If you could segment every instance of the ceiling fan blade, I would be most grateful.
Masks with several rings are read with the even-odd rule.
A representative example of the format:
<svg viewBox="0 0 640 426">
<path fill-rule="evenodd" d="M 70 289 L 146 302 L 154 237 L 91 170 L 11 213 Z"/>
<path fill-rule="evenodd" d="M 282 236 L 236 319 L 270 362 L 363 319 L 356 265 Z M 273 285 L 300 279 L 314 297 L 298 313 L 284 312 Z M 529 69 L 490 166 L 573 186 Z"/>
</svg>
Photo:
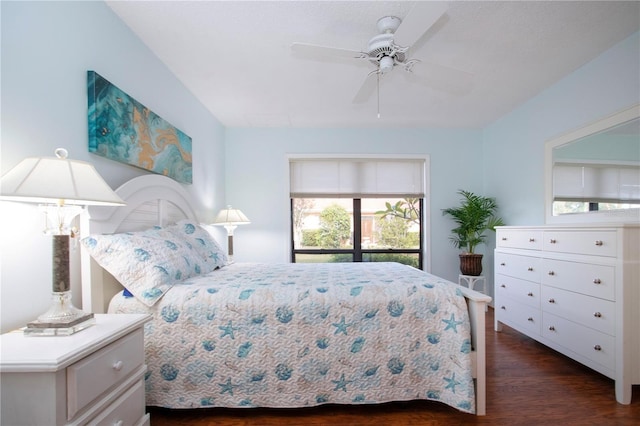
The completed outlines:
<svg viewBox="0 0 640 426">
<path fill-rule="evenodd" d="M 438 90 L 444 91 L 452 94 L 461 95 L 468 93 L 473 89 L 474 81 L 474 77 L 472 73 L 433 63 L 427 62 L 417 61 L 407 68 L 407 75 L 409 79 L 419 84 Z"/>
<path fill-rule="evenodd" d="M 444 15 L 447 9 L 447 2 L 437 1 L 416 1 L 414 5 L 402 22 L 394 34 L 394 43 L 399 46 L 409 48 L 437 21 Z"/>
<path fill-rule="evenodd" d="M 364 52 L 346 49 L 322 46 L 318 45 L 294 42 L 291 46 L 292 52 L 308 56 L 319 57 L 328 57 L 326 56 L 357 59 L 368 59 L 368 55 Z"/>
<path fill-rule="evenodd" d="M 354 98 L 352 103 L 364 103 L 369 99 L 376 89 L 378 85 L 378 76 L 382 77 L 377 69 L 369 73 Z"/>
</svg>

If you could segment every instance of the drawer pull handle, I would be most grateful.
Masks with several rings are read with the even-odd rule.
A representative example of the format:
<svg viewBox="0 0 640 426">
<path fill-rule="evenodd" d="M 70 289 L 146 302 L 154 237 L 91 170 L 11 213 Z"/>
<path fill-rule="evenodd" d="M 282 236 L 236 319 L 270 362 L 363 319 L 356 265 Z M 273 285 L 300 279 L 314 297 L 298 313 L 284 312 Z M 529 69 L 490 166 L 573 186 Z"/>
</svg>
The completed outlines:
<svg viewBox="0 0 640 426">
<path fill-rule="evenodd" d="M 533 272 L 533 267 L 528 267 L 527 270 L 531 272 L 532 270 Z"/>
<path fill-rule="evenodd" d="M 552 244 L 556 244 L 557 242 L 557 240 L 555 239 L 551 239 L 548 241 Z"/>
<path fill-rule="evenodd" d="M 599 312 L 595 312 L 594 315 L 594 317 L 599 318 L 603 317 L 601 316 L 603 315 Z"/>
<path fill-rule="evenodd" d="M 550 298 L 548 301 L 548 302 L 553 304 L 554 302 L 555 304 L 555 300 L 554 298 Z"/>
<path fill-rule="evenodd" d="M 118 361 L 113 364 L 113 368 L 115 371 L 119 371 L 121 370 L 123 366 L 123 362 L 122 361 Z"/>
<path fill-rule="evenodd" d="M 555 331 L 555 327 L 552 325 L 553 326 L 549 326 L 548 329 L 551 331 Z"/>
<path fill-rule="evenodd" d="M 535 320 L 531 317 L 530 316 L 527 320 L 530 322 L 533 322 Z"/>
<path fill-rule="evenodd" d="M 506 286 L 507 285 L 503 284 L 502 283 L 501 288 L 506 288 Z"/>
<path fill-rule="evenodd" d="M 501 240 L 503 241 L 507 241 L 507 237 L 502 237 Z"/>
<path fill-rule="evenodd" d="M 506 308 L 503 304 L 501 307 L 502 310 L 506 310 Z"/>
<path fill-rule="evenodd" d="M 596 284 L 601 284 L 601 280 L 598 278 L 597 278 L 593 280 L 593 283 Z"/>
<path fill-rule="evenodd" d="M 594 350 L 599 351 L 603 350 L 601 349 L 603 348 L 599 345 L 595 345 L 594 348 Z"/>
<path fill-rule="evenodd" d="M 530 297 L 533 297 L 533 293 L 531 292 L 530 291 L 527 295 Z"/>
<path fill-rule="evenodd" d="M 596 240 L 595 243 L 596 246 L 601 246 L 603 245 L 603 241 L 599 240 Z"/>
<path fill-rule="evenodd" d="M 555 272 L 553 271 L 549 271 L 548 274 L 550 276 L 554 276 L 555 274 Z"/>
<path fill-rule="evenodd" d="M 501 265 L 499 266 L 505 266 L 507 265 L 503 262 L 499 264 Z"/>
<path fill-rule="evenodd" d="M 533 238 L 529 238 L 529 242 L 535 242 L 535 239 Z"/>
</svg>

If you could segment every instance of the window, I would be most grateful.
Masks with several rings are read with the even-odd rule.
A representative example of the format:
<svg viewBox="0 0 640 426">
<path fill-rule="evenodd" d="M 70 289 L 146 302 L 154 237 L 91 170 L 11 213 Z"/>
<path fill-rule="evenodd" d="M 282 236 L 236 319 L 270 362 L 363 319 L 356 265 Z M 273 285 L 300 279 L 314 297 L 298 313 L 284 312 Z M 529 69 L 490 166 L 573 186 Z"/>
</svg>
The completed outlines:
<svg viewBox="0 0 640 426">
<path fill-rule="evenodd" d="M 425 160 L 421 159 L 300 159 L 290 160 L 291 218 L 292 262 L 375 262 L 394 261 L 422 268 L 424 248 L 423 235 L 424 188 Z"/>
<path fill-rule="evenodd" d="M 339 198 L 292 198 L 292 261 L 300 263 L 307 262 L 382 262 L 393 261 L 410 265 L 422 269 L 422 239 L 421 216 L 423 200 L 419 198 L 357 198 L 353 199 Z"/>
<path fill-rule="evenodd" d="M 553 167 L 553 215 L 599 211 L 626 209 L 637 207 L 640 202 L 640 169 L 636 166 L 621 164 L 605 164 L 570 162 L 564 163 L 556 161 Z"/>
</svg>

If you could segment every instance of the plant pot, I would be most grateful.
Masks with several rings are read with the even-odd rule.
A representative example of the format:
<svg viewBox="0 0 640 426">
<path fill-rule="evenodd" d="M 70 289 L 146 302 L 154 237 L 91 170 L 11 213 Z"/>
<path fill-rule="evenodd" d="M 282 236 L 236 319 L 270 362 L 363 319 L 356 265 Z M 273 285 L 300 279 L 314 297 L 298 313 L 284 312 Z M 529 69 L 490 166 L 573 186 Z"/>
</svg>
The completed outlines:
<svg viewBox="0 0 640 426">
<path fill-rule="evenodd" d="M 460 262 L 460 272 L 464 275 L 477 276 L 481 275 L 482 271 L 482 260 L 483 256 L 482 254 L 468 253 L 459 254 Z"/>
</svg>

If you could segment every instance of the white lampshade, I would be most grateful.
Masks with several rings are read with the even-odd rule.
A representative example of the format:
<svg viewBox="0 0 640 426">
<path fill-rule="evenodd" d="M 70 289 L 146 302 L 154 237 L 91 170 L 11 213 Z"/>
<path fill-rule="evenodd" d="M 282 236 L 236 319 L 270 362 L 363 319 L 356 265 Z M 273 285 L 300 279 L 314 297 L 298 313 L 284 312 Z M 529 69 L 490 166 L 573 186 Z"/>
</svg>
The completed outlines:
<svg viewBox="0 0 640 426">
<path fill-rule="evenodd" d="M 220 225 L 236 225 L 249 224 L 250 220 L 238 209 L 233 209 L 230 205 L 225 209 L 221 210 L 216 217 L 213 224 Z"/>
<path fill-rule="evenodd" d="M 0 197 L 5 200 L 27 202 L 53 204 L 91 205 L 124 205 L 125 203 L 102 178 L 91 164 L 86 162 L 67 159 L 67 151 L 59 147 L 55 152 L 57 157 L 46 157 L 26 158 L 3 176 L 0 185 Z"/>
</svg>

